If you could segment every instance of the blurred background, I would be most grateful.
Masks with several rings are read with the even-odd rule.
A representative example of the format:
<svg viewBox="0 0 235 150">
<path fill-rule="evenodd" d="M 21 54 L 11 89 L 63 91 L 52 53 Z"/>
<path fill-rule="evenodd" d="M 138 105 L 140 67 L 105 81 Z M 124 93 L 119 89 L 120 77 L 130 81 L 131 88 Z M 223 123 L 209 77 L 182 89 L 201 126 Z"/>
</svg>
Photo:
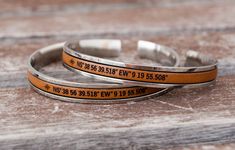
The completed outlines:
<svg viewBox="0 0 235 150">
<path fill-rule="evenodd" d="M 0 16 L 1 20 L 0 29 L 0 38 L 47 38 L 64 38 L 66 39 L 73 36 L 81 37 L 108 36 L 128 36 L 145 38 L 147 36 L 157 36 L 169 34 L 180 34 L 196 32 L 203 32 L 233 29 L 234 21 L 234 0 L 174 0 L 98 0 L 52 0 L 0 0 Z"/>
</svg>

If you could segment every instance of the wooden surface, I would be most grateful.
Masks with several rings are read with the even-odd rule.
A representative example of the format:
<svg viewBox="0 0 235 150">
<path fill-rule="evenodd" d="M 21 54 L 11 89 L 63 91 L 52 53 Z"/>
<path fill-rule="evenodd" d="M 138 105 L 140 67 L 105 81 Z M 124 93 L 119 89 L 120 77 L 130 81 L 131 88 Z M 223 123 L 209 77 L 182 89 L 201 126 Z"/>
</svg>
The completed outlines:
<svg viewBox="0 0 235 150">
<path fill-rule="evenodd" d="M 202 1 L 192 0 L 117 0 L 113 1 L 107 0 L 98 1 L 86 0 L 41 0 L 37 1 L 23 0 L 0 0 L 0 92 L 0 149 L 106 149 L 181 149 L 190 150 L 203 149 L 208 150 L 235 149 L 235 18 L 235 0 L 206 0 Z M 216 85 L 199 89 L 178 89 L 160 97 L 139 102 L 132 102 L 127 104 L 105 105 L 85 105 L 56 101 L 37 94 L 29 86 L 26 79 L 27 61 L 29 55 L 37 49 L 50 44 L 71 39 L 86 38 L 121 38 L 133 48 L 133 41 L 140 39 L 148 40 L 176 48 L 179 53 L 183 53 L 188 49 L 194 49 L 215 56 L 219 61 L 219 74 Z M 53 75 L 62 73 L 61 77 L 66 77 L 66 72 L 63 68 L 59 67 L 54 70 L 48 70 Z M 129 58 L 124 56 L 120 59 L 126 60 Z"/>
</svg>

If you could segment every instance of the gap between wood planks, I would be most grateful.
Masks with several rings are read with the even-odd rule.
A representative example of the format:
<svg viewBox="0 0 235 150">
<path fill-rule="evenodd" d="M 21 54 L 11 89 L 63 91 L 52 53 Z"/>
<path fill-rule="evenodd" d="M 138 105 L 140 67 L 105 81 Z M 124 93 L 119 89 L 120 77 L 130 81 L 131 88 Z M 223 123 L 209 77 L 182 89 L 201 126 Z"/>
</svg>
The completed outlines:
<svg viewBox="0 0 235 150">
<path fill-rule="evenodd" d="M 144 36 L 149 37 L 153 37 L 157 35 L 159 36 L 166 35 L 188 35 L 197 34 L 202 33 L 200 34 L 207 33 L 212 33 L 217 32 L 224 33 L 235 32 L 235 26 L 222 26 L 220 27 L 197 27 L 185 28 L 187 27 L 180 28 L 180 27 L 172 29 L 171 28 L 159 29 L 160 28 L 155 29 L 151 29 L 141 28 L 129 30 L 117 31 L 110 32 L 104 31 L 100 31 L 95 33 L 91 33 L 87 32 L 86 33 L 82 33 L 78 31 L 76 32 L 62 32 L 64 31 L 57 33 L 58 32 L 52 33 L 40 33 L 42 32 L 27 34 L 22 34 L 2 35 L 0 33 L 0 39 L 2 42 L 6 41 L 10 41 L 14 42 L 18 40 L 23 40 L 42 39 L 46 38 L 51 39 L 58 39 L 56 40 L 65 39 L 70 39 L 75 37 L 84 38 L 91 38 L 103 37 L 101 38 L 118 36 L 122 37 L 133 36 L 142 37 Z"/>
</svg>

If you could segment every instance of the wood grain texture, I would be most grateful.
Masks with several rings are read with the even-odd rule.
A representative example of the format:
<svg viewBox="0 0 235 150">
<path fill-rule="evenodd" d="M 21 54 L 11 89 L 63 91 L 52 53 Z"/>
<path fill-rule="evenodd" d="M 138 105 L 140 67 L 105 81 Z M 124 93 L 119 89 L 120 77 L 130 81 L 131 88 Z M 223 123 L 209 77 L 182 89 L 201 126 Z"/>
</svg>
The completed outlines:
<svg viewBox="0 0 235 150">
<path fill-rule="evenodd" d="M 40 0 L 37 4 L 31 1 L 21 0 L 16 2 L 12 0 L 8 1 L 0 1 L 1 10 L 0 16 L 1 20 L 0 25 L 0 116 L 0 149 L 183 149 L 188 150 L 201 149 L 206 150 L 235 149 L 235 30 L 234 13 L 235 3 L 231 0 L 221 1 L 215 0 L 211 1 L 181 0 L 174 1 L 170 0 L 150 0 L 142 1 L 134 0 L 96 1 L 70 0 L 48 1 Z M 30 88 L 26 80 L 27 62 L 29 55 L 37 49 L 53 43 L 72 39 L 95 38 L 119 38 L 124 40 L 126 53 L 121 55 L 120 60 L 135 60 L 135 42 L 139 39 L 152 41 L 175 48 L 179 53 L 183 54 L 190 48 L 213 56 L 219 60 L 219 74 L 216 84 L 209 87 L 197 89 L 177 89 L 163 96 L 125 104 L 105 105 L 85 105 L 62 102 L 47 98 L 36 93 Z M 48 74 L 62 78 L 76 80 L 87 80 L 66 71 L 59 63 L 45 70 Z"/>
</svg>

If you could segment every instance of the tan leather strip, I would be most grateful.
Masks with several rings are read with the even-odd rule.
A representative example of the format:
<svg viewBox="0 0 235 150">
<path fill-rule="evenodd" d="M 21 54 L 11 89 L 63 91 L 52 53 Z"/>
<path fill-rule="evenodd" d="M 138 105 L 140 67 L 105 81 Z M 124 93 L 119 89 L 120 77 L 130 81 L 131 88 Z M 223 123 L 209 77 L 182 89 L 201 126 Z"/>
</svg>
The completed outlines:
<svg viewBox="0 0 235 150">
<path fill-rule="evenodd" d="M 136 87 L 113 88 L 108 89 L 106 88 L 86 88 L 72 87 L 59 85 L 44 81 L 31 74 L 31 72 L 28 72 L 28 79 L 32 85 L 41 90 L 48 93 L 66 97 L 73 98 L 83 99 L 102 100 L 110 100 L 127 98 L 131 98 L 148 95 L 148 94 L 152 94 L 160 91 L 164 89 L 156 88 Z"/>
<path fill-rule="evenodd" d="M 180 72 L 182 73 L 167 72 L 147 71 L 134 69 L 126 68 L 121 67 L 102 64 L 81 59 L 82 58 L 77 58 L 68 54 L 65 52 L 63 52 L 63 62 L 67 65 L 74 68 L 79 70 L 82 71 L 94 74 L 113 78 L 121 79 L 134 81 L 149 82 L 153 83 L 170 84 L 187 84 L 202 83 L 211 81 L 215 79 L 217 75 L 217 69 L 216 67 L 212 70 L 201 72 Z"/>
</svg>

